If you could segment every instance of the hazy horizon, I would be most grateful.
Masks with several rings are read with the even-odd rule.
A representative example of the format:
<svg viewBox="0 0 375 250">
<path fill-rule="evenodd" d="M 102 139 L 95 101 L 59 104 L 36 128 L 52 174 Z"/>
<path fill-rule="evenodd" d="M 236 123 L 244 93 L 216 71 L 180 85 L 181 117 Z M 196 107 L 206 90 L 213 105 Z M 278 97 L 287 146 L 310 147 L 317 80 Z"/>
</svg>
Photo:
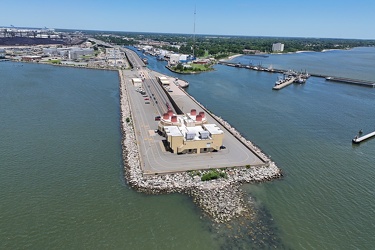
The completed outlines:
<svg viewBox="0 0 375 250">
<path fill-rule="evenodd" d="M 303 2 L 295 0 L 287 0 L 281 1 L 271 0 L 266 2 L 258 1 L 235 0 L 230 3 L 223 0 L 216 1 L 208 0 L 203 2 L 169 1 L 162 2 L 147 0 L 141 2 L 113 0 L 109 3 L 102 0 L 90 1 L 86 0 L 78 1 L 67 0 L 63 2 L 46 2 L 42 0 L 27 1 L 23 0 L 16 1 L 4 0 L 2 4 L 3 13 L 0 17 L 0 24 L 8 27 L 12 25 L 16 27 L 28 26 L 33 27 L 48 27 L 58 29 L 93 30 L 106 31 L 179 34 L 193 34 L 195 25 L 195 33 L 201 35 L 249 36 L 272 37 L 363 39 L 371 40 L 375 39 L 375 30 L 367 28 L 371 23 L 375 23 L 373 12 L 375 8 L 375 2 L 368 0 L 347 0 L 341 1 L 337 0 L 327 1 L 319 0 L 312 2 Z"/>
</svg>

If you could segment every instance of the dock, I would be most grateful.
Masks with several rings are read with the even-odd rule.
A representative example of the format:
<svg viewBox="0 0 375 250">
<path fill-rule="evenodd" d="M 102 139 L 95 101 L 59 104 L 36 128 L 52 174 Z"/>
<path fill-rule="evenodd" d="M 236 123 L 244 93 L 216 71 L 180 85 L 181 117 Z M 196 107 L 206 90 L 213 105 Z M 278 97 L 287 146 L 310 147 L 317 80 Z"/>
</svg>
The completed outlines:
<svg viewBox="0 0 375 250">
<path fill-rule="evenodd" d="M 370 87 L 375 87 L 375 82 L 368 81 L 355 79 L 346 78 L 338 77 L 327 77 L 325 78 L 328 82 L 329 81 L 341 82 L 346 83 L 360 85 Z"/>
<path fill-rule="evenodd" d="M 276 85 L 271 89 L 275 90 L 279 90 L 289 85 L 294 82 L 295 78 L 296 79 L 295 77 L 292 77 L 279 84 Z"/>
<path fill-rule="evenodd" d="M 340 77 L 325 75 L 322 74 L 310 73 L 310 76 L 324 78 L 328 81 L 337 82 L 356 85 L 361 86 L 374 88 L 375 86 L 375 82 L 373 81 L 369 81 L 357 79 L 355 79 Z M 286 70 L 271 68 L 262 67 L 261 65 L 256 66 L 252 65 L 246 65 L 244 64 L 225 61 L 218 61 L 219 64 L 228 66 L 233 67 L 249 69 L 253 70 L 258 71 L 273 73 L 287 73 L 288 71 Z"/>
<path fill-rule="evenodd" d="M 372 132 L 363 136 L 360 137 L 356 136 L 353 140 L 352 138 L 352 143 L 357 144 L 361 143 L 362 142 L 375 136 L 375 131 L 373 132 Z"/>
</svg>

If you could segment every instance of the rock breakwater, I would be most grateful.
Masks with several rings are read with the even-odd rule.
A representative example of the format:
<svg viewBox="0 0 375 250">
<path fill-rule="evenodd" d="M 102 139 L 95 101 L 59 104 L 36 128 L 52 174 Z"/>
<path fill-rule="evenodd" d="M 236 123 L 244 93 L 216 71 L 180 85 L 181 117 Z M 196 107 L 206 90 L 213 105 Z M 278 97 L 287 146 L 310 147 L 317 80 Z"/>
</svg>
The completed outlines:
<svg viewBox="0 0 375 250">
<path fill-rule="evenodd" d="M 198 171 L 174 173 L 175 174 L 152 175 L 144 175 L 142 171 L 142 160 L 140 156 L 135 133 L 132 121 L 132 116 L 125 82 L 122 70 L 119 71 L 120 83 L 121 126 L 122 136 L 122 146 L 125 178 L 130 186 L 139 191 L 152 194 L 180 192 L 187 194 L 192 197 L 195 203 L 207 214 L 212 217 L 215 222 L 227 222 L 234 218 L 251 214 L 251 209 L 244 200 L 244 195 L 239 186 L 244 183 L 261 182 L 271 180 L 282 176 L 281 170 L 264 154 L 256 147 L 238 134 L 239 138 L 252 147 L 255 152 L 259 152 L 265 164 L 258 166 L 246 166 L 223 169 L 219 171 L 224 171 L 226 177 L 208 181 L 202 181 L 201 176 L 208 172 L 204 170 Z M 222 125 L 232 130 L 232 134 L 237 132 L 227 123 L 222 120 Z M 214 118 L 220 120 L 220 117 Z"/>
</svg>

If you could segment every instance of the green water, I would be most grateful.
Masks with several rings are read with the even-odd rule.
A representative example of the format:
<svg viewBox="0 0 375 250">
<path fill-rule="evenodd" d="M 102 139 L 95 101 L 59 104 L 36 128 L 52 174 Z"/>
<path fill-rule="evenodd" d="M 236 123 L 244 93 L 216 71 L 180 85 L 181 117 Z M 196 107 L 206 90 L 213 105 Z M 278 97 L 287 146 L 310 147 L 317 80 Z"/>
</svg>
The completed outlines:
<svg viewBox="0 0 375 250">
<path fill-rule="evenodd" d="M 321 78 L 310 78 L 305 85 L 292 85 L 280 91 L 271 91 L 278 75 L 217 65 L 216 71 L 192 76 L 178 76 L 190 82 L 188 92 L 209 109 L 231 123 L 246 137 L 262 148 L 284 171 L 284 179 L 261 184 L 243 185 L 247 201 L 255 208 L 254 220 L 236 220 L 226 225 L 216 225 L 203 215 L 187 196 L 177 194 L 153 196 L 138 193 L 128 187 L 124 180 L 120 141 L 118 76 L 116 72 L 56 67 L 43 65 L 2 62 L 0 68 L 0 249 L 265 249 L 269 248 L 288 249 L 372 249 L 375 244 L 374 230 L 375 226 L 375 188 L 373 179 L 375 175 L 375 138 L 357 146 L 352 146 L 351 140 L 360 128 L 366 133 L 375 130 L 375 89 L 328 82 Z M 293 68 L 300 65 L 312 72 L 339 75 L 341 69 L 346 77 L 374 80 L 375 48 L 359 48 L 352 51 L 336 51 L 318 54 L 313 53 L 278 56 L 269 56 L 263 63 Z M 149 67 L 164 72 L 164 65 L 149 56 Z M 244 62 L 255 59 L 245 57 L 236 59 Z"/>
<path fill-rule="evenodd" d="M 250 195 L 254 197 L 259 208 L 272 216 L 272 221 L 264 222 L 266 236 L 268 228 L 273 228 L 282 241 L 282 246 L 294 249 L 372 249 L 375 245 L 375 187 L 374 183 L 375 171 L 375 138 L 365 142 L 358 146 L 352 145 L 351 140 L 361 128 L 366 134 L 375 130 L 375 89 L 325 81 L 325 79 L 312 77 L 303 85 L 292 85 L 279 91 L 271 91 L 278 75 L 268 73 L 217 65 L 216 71 L 192 76 L 179 76 L 191 82 L 187 91 L 211 111 L 225 119 L 245 136 L 256 144 L 272 158 L 284 172 L 284 180 L 257 185 L 245 185 L 244 189 Z M 281 55 L 271 55 L 267 58 L 245 56 L 234 59 L 235 62 L 259 64 L 260 59 L 263 65 L 272 65 L 276 68 L 305 69 L 310 72 L 375 81 L 375 48 L 356 48 L 349 51 L 334 51 L 323 53 L 312 52 L 308 53 Z M 161 66 L 149 58 L 150 67 L 164 70 Z M 267 244 L 276 245 L 269 241 Z"/>
<path fill-rule="evenodd" d="M 200 219 L 200 213 L 194 206 L 189 198 L 182 195 L 172 195 L 150 196 L 134 192 L 124 182 L 120 142 L 118 77 L 117 72 L 113 72 L 66 68 L 29 64 L 0 63 L 0 104 L 0 159 L 0 249 L 197 249 L 204 243 L 210 248 L 216 248 L 205 222 Z"/>
</svg>

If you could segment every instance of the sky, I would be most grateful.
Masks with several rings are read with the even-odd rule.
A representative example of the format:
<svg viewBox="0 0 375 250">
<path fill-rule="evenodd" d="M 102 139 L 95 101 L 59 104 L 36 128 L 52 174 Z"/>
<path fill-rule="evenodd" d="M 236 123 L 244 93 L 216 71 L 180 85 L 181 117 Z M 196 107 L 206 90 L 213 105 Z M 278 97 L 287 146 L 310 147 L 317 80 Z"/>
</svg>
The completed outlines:
<svg viewBox="0 0 375 250">
<path fill-rule="evenodd" d="M 25 27 L 88 30 L 122 31 L 194 34 L 194 19 L 195 21 L 195 34 L 224 35 L 262 36 L 288 37 L 339 38 L 375 39 L 375 0 L 234 0 L 112 0 L 1 0 L 0 27 L 8 27 L 12 25 L 16 27 Z"/>
</svg>

